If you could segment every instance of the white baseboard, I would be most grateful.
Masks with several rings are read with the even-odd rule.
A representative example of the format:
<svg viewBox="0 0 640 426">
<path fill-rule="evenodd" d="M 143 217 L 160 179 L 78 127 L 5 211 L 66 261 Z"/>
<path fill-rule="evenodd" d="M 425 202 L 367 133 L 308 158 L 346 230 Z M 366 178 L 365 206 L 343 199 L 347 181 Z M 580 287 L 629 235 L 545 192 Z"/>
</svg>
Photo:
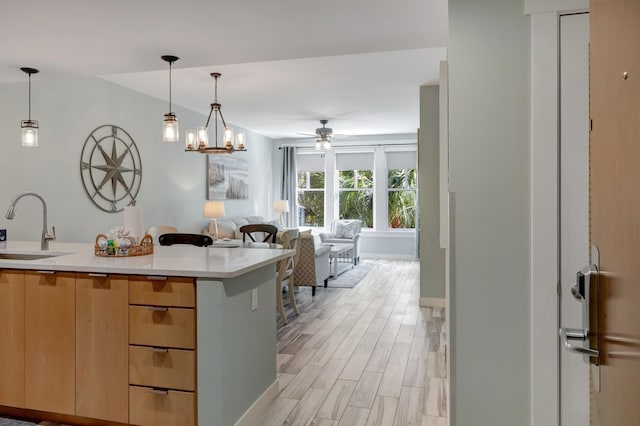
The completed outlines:
<svg viewBox="0 0 640 426">
<path fill-rule="evenodd" d="M 250 407 L 240 418 L 235 424 L 235 426 L 252 426 L 268 408 L 269 406 L 277 396 L 279 392 L 279 381 L 276 379 Z"/>
<path fill-rule="evenodd" d="M 413 255 L 409 255 L 389 254 L 367 253 L 361 253 L 360 258 L 363 259 L 379 259 L 402 260 L 419 260 Z"/>
<path fill-rule="evenodd" d="M 419 306 L 422 307 L 426 307 L 445 308 L 446 306 L 446 299 L 444 298 L 435 298 L 421 297 L 419 300 Z"/>
</svg>

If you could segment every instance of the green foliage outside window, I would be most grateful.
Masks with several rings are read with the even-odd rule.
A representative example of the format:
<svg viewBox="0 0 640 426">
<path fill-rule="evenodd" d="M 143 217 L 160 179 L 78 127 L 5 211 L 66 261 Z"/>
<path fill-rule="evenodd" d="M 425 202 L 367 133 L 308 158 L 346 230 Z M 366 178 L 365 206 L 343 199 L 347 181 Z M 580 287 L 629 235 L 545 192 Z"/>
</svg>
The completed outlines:
<svg viewBox="0 0 640 426">
<path fill-rule="evenodd" d="M 415 169 L 393 169 L 395 170 L 388 170 L 388 224 L 389 228 L 415 228 L 416 208 L 416 197 L 417 175 Z"/>
<path fill-rule="evenodd" d="M 346 170 L 338 172 L 339 190 L 339 219 L 359 219 L 363 221 L 362 226 L 366 228 L 373 228 L 373 171 L 369 170 Z"/>
</svg>

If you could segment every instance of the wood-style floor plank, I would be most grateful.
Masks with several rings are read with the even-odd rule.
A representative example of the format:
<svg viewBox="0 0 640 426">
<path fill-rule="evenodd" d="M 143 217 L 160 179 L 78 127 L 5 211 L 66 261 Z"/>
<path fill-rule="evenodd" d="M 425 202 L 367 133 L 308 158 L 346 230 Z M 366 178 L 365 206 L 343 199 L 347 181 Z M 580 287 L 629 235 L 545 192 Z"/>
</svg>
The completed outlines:
<svg viewBox="0 0 640 426">
<path fill-rule="evenodd" d="M 341 419 L 344 412 L 347 407 L 347 404 L 353 393 L 358 382 L 347 380 L 338 380 L 329 393 L 323 404 L 317 412 L 316 417 L 338 420 Z"/>
<path fill-rule="evenodd" d="M 398 405 L 398 398 L 382 396 L 377 396 L 371 409 L 369 417 L 366 424 L 368 426 L 393 426 L 394 421 Z"/>
</svg>

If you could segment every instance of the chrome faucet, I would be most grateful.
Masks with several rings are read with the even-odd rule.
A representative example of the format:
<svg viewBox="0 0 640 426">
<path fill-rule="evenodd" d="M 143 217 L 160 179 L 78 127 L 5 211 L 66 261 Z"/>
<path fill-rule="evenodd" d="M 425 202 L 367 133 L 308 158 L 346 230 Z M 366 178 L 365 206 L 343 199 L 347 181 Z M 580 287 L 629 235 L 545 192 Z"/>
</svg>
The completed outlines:
<svg viewBox="0 0 640 426">
<path fill-rule="evenodd" d="M 55 227 L 53 227 L 53 234 L 48 234 L 47 223 L 47 205 L 45 200 L 39 195 L 35 193 L 31 192 L 26 192 L 16 196 L 11 203 L 9 208 L 5 216 L 7 220 L 11 220 L 15 218 L 16 205 L 19 200 L 25 196 L 33 196 L 37 198 L 42 202 L 43 208 L 43 226 L 41 238 L 41 250 L 45 251 L 49 250 L 49 240 L 55 240 L 56 237 L 55 232 Z"/>
</svg>

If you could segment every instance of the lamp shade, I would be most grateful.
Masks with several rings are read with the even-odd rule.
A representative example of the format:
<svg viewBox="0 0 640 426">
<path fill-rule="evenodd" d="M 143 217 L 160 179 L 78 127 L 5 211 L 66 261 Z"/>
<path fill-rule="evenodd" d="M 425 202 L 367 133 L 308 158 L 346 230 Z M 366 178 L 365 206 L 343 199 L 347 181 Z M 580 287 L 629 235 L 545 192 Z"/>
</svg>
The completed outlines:
<svg viewBox="0 0 640 426">
<path fill-rule="evenodd" d="M 280 213 L 284 213 L 289 212 L 289 207 L 288 200 L 276 200 L 274 203 L 274 211 Z"/>
<path fill-rule="evenodd" d="M 220 201 L 208 201 L 204 203 L 203 212 L 203 217 L 210 218 L 219 218 L 225 216 L 224 202 Z"/>
</svg>

